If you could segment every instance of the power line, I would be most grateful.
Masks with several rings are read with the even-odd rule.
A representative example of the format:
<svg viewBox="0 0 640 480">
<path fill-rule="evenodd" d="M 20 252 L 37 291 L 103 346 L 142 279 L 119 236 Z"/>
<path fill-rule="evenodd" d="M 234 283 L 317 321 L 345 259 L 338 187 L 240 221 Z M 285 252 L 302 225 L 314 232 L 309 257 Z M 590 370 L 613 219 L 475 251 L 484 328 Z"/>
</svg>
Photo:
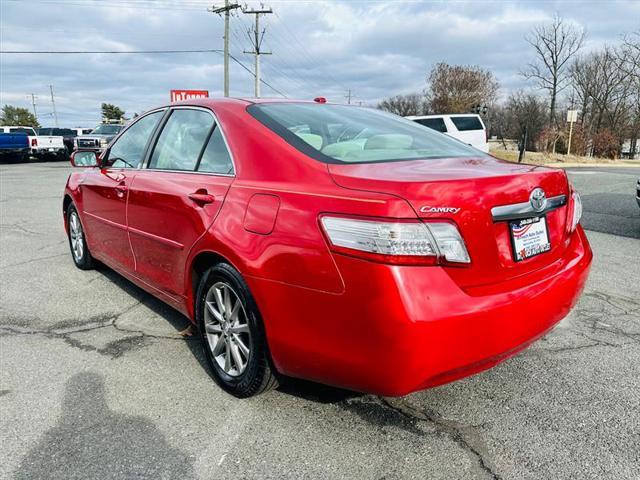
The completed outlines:
<svg viewBox="0 0 640 480">
<path fill-rule="evenodd" d="M 70 50 L 64 51 L 26 50 L 23 51 L 19 50 L 1 50 L 0 54 L 163 54 L 186 53 L 222 53 L 224 50 L 214 49 L 200 49 L 196 50 L 141 50 L 119 51 L 74 51 Z"/>
<path fill-rule="evenodd" d="M 289 98 L 285 94 L 274 87 L 264 80 L 260 78 L 260 82 L 268 87 L 277 93 L 285 98 Z M 250 73 L 251 75 L 255 75 L 254 74 L 249 68 L 236 58 L 232 55 L 228 56 L 237 63 L 244 69 Z"/>
<path fill-rule="evenodd" d="M 271 55 L 271 52 L 264 52 L 260 49 L 265 32 L 264 28 L 260 33 L 259 21 L 260 15 L 269 14 L 273 13 L 271 8 L 266 9 L 262 8 L 260 9 L 255 9 L 251 10 L 245 9 L 242 10 L 244 14 L 251 14 L 255 15 L 255 26 L 253 29 L 254 38 L 252 40 L 253 51 L 244 51 L 243 53 L 253 54 L 255 58 L 255 66 L 254 93 L 256 98 L 260 98 L 260 55 Z M 251 33 L 249 30 L 248 34 L 251 40 Z"/>
<path fill-rule="evenodd" d="M 0 51 L 0 54 L 132 54 L 177 53 L 223 53 L 223 50 L 217 49 L 202 49 L 200 50 L 148 50 L 126 51 L 45 51 L 41 50 L 35 51 Z M 228 56 L 252 75 L 254 75 L 253 72 L 240 61 L 232 55 Z M 267 86 L 277 93 L 286 98 L 286 95 L 265 81 L 261 79 L 261 83 Z"/>
<path fill-rule="evenodd" d="M 300 41 L 293 31 L 291 31 L 285 22 L 280 17 L 277 12 L 274 12 L 275 16 L 278 18 L 279 22 L 284 28 L 284 29 L 288 34 L 300 47 L 300 51 L 306 55 L 312 62 L 318 65 L 327 67 L 327 71 L 323 73 L 331 80 L 338 85 L 347 88 L 346 86 L 341 84 L 338 80 L 329 73 L 330 67 L 327 62 L 319 59 L 317 57 L 314 59 L 303 43 Z"/>
</svg>

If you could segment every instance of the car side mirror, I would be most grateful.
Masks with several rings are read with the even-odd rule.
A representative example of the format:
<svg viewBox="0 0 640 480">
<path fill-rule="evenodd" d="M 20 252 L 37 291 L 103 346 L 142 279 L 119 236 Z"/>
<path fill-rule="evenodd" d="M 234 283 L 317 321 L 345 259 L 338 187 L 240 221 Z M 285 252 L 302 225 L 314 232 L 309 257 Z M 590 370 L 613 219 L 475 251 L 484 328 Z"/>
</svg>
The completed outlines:
<svg viewBox="0 0 640 480">
<path fill-rule="evenodd" d="M 70 156 L 70 161 L 73 167 L 93 167 L 98 166 L 98 159 L 96 153 L 93 151 L 85 151 L 80 150 L 73 152 Z"/>
</svg>

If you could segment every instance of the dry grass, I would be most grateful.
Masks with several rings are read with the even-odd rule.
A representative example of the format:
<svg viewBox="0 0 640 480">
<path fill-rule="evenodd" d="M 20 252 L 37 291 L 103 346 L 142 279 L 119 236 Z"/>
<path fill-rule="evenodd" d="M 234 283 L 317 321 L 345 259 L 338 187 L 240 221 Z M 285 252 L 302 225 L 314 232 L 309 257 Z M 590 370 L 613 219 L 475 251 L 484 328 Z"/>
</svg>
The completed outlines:
<svg viewBox="0 0 640 480">
<path fill-rule="evenodd" d="M 603 158 L 597 158 L 573 155 L 555 154 L 540 152 L 528 152 L 527 150 L 523 162 L 525 163 L 539 165 L 561 165 L 565 164 L 569 165 L 583 164 L 587 165 L 594 164 L 621 165 L 629 166 L 630 165 L 640 166 L 639 160 L 614 160 Z M 496 157 L 507 161 L 514 162 L 518 161 L 518 151 L 499 149 L 491 149 L 490 153 Z"/>
</svg>

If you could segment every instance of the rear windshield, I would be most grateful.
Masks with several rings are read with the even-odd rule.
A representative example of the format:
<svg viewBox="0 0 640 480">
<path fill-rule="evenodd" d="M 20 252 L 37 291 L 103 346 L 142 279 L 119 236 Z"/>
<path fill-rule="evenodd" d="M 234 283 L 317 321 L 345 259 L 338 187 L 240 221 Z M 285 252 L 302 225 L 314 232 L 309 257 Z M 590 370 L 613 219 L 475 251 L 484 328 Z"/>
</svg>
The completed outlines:
<svg viewBox="0 0 640 480">
<path fill-rule="evenodd" d="M 421 119 L 414 119 L 413 121 L 417 123 L 442 133 L 446 133 L 447 129 L 443 118 L 425 118 Z"/>
<path fill-rule="evenodd" d="M 41 128 L 37 130 L 39 135 L 56 136 L 72 136 L 76 135 L 75 131 L 70 129 L 56 128 Z"/>
<path fill-rule="evenodd" d="M 35 131 L 30 128 L 26 128 L 19 127 L 15 128 L 11 128 L 8 130 L 12 133 L 24 133 L 28 135 L 35 136 Z"/>
<path fill-rule="evenodd" d="M 433 131 L 404 118 L 375 109 L 350 106 L 309 103 L 274 103 L 272 104 L 255 104 L 248 107 L 247 111 L 258 120 L 306 155 L 326 163 L 358 163 L 381 162 L 449 157 L 476 157 L 481 154 L 476 150 L 456 140 Z"/>
<path fill-rule="evenodd" d="M 122 126 L 118 125 L 108 125 L 102 124 L 104 125 L 100 125 L 94 129 L 91 133 L 96 134 L 101 134 L 108 135 L 112 134 L 114 135 L 118 133 L 122 128 Z"/>
<path fill-rule="evenodd" d="M 449 117 L 459 131 L 484 130 L 479 118 L 475 116 L 471 116 L 467 117 Z"/>
</svg>

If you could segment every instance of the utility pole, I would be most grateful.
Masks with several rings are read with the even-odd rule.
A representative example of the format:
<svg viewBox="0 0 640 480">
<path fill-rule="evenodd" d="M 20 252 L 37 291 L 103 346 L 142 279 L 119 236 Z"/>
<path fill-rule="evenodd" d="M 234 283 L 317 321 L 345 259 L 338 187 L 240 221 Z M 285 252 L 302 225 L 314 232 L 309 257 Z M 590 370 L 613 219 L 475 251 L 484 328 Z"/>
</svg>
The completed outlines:
<svg viewBox="0 0 640 480">
<path fill-rule="evenodd" d="M 347 103 L 350 104 L 351 104 L 352 93 L 351 89 L 348 89 L 347 95 L 345 95 L 346 100 L 347 98 Z"/>
<path fill-rule="evenodd" d="M 224 13 L 224 90 L 224 96 L 229 97 L 229 24 L 230 12 L 235 9 L 240 8 L 240 5 L 236 3 L 229 3 L 229 0 L 225 0 L 225 5 L 220 7 L 213 5 L 208 11 L 212 13 L 219 14 Z"/>
<path fill-rule="evenodd" d="M 51 100 L 52 104 L 55 123 L 56 128 L 60 127 L 59 126 L 58 124 L 58 120 L 57 113 L 55 103 L 53 90 L 53 86 L 52 85 L 48 85 L 50 86 Z"/>
<path fill-rule="evenodd" d="M 30 94 L 33 110 L 34 115 L 36 118 L 37 121 L 36 101 L 36 97 L 37 98 L 35 94 L 32 93 Z"/>
<path fill-rule="evenodd" d="M 254 93 L 256 98 L 260 98 L 260 55 L 270 55 L 272 52 L 265 52 L 260 49 L 265 32 L 265 28 L 260 33 L 259 20 L 260 14 L 269 14 L 273 13 L 272 8 L 264 8 L 251 10 L 243 9 L 243 13 L 255 15 L 255 26 L 253 30 L 253 39 L 249 30 L 248 34 L 253 46 L 253 51 L 244 51 L 245 54 L 251 54 L 255 56 L 255 66 Z"/>
</svg>

